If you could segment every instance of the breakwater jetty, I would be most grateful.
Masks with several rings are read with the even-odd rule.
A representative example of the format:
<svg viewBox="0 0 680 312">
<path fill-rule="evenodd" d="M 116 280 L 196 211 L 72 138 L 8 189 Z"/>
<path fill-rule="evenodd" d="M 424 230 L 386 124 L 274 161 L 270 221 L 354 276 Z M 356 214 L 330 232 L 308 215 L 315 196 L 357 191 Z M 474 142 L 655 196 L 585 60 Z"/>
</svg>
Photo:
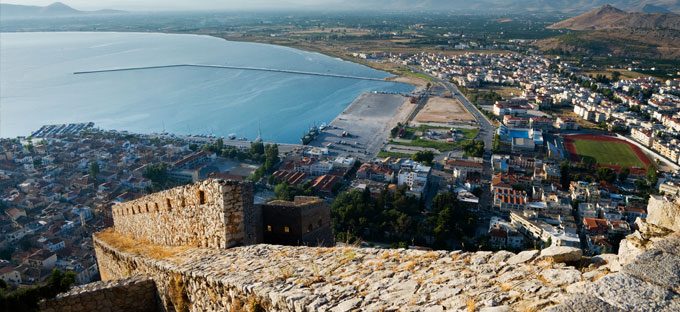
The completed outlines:
<svg viewBox="0 0 680 312">
<path fill-rule="evenodd" d="M 327 73 L 322 73 L 301 71 L 280 69 L 264 68 L 239 66 L 221 65 L 190 64 L 174 64 L 170 65 L 162 65 L 154 66 L 136 67 L 118 68 L 73 72 L 77 75 L 103 73 L 111 72 L 130 71 L 160 69 L 170 68 L 187 67 L 205 68 L 226 69 L 243 70 L 272 72 L 293 74 L 317 76 L 339 78 L 361 80 L 378 81 L 389 82 L 385 80 L 386 79 L 346 75 Z"/>
</svg>

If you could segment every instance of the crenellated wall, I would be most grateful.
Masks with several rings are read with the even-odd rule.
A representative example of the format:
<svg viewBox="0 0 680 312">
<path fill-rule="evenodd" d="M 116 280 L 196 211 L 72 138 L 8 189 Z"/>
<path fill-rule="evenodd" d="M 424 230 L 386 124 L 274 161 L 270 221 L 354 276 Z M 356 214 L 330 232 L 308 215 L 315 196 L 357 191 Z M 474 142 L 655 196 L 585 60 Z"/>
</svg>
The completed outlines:
<svg viewBox="0 0 680 312">
<path fill-rule="evenodd" d="M 152 195 L 144 199 L 116 206 L 116 227 L 94 234 L 93 241 L 102 280 L 123 280 L 110 285 L 120 285 L 118 292 L 129 293 L 137 284 L 128 282 L 131 276 L 143 276 L 153 282 L 141 280 L 142 285 L 154 285 L 161 311 L 323 311 L 336 312 L 359 311 L 544 311 L 557 312 L 592 311 L 680 311 L 680 232 L 639 219 L 635 222 L 640 229 L 622 241 L 619 253 L 584 258 L 580 249 L 562 246 L 513 253 L 508 251 L 489 252 L 435 251 L 341 247 L 304 247 L 258 244 L 225 248 L 233 245 L 257 240 L 257 229 L 247 225 L 263 215 L 245 196 L 252 199 L 252 185 L 229 181 L 209 180 L 198 184 Z M 111 287 L 99 289 L 78 292 L 40 304 L 45 311 L 82 311 L 67 308 L 70 303 L 92 309 Z M 117 300 L 111 312 L 135 301 Z M 296 207 L 302 203 L 275 201 L 274 205 Z M 664 206 L 677 215 L 680 206 Z M 201 236 L 213 240 L 208 244 L 200 243 Z M 164 200 L 171 202 L 166 208 L 160 207 Z M 318 214 L 306 218 L 318 221 Z M 210 227 L 200 222 L 212 222 Z M 189 230 L 188 234 L 174 231 Z M 230 228 L 240 230 L 227 233 Z"/>
<path fill-rule="evenodd" d="M 119 233 L 132 235 L 136 238 L 142 238 L 154 243 L 170 246 L 188 246 L 225 249 L 239 244 L 257 243 L 258 218 L 261 218 L 253 204 L 253 187 L 251 183 L 245 183 L 210 179 L 195 184 L 179 187 L 149 195 L 140 199 L 113 205 L 112 210 L 115 230 Z"/>
</svg>

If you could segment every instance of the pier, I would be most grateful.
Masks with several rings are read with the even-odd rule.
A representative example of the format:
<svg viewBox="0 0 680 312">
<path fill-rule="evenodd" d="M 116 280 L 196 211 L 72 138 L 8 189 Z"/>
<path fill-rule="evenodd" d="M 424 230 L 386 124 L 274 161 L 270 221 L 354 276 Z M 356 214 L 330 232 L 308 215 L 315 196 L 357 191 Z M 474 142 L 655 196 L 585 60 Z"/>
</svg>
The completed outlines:
<svg viewBox="0 0 680 312">
<path fill-rule="evenodd" d="M 338 74 L 324 73 L 310 72 L 291 70 L 266 68 L 250 67 L 239 66 L 221 65 L 186 64 L 176 64 L 172 65 L 164 65 L 140 67 L 119 68 L 74 72 L 76 75 L 126 71 L 146 70 L 157 69 L 187 67 L 205 68 L 228 69 L 243 70 L 272 72 L 305 75 L 328 77 L 350 79 L 361 80 L 378 81 L 387 82 L 386 80 L 379 78 L 364 77 Z"/>
</svg>

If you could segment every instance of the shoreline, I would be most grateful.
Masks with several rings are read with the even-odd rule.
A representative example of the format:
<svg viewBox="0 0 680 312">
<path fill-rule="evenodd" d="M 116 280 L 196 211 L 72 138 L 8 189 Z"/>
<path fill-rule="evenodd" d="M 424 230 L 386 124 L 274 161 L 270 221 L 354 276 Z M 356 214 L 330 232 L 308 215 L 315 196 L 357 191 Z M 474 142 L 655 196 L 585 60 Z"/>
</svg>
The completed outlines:
<svg viewBox="0 0 680 312">
<path fill-rule="evenodd" d="M 298 47 L 286 47 L 291 49 L 313 53 L 317 53 L 325 57 L 335 58 L 337 63 L 341 61 L 356 65 L 365 66 L 368 68 L 381 71 L 384 78 L 379 78 L 380 81 L 402 83 L 402 90 L 397 91 L 406 95 L 418 90 L 416 84 L 404 81 L 392 80 L 398 77 L 392 76 L 392 73 L 364 64 L 355 60 L 351 61 L 347 58 L 339 55 L 330 55 L 321 51 L 312 51 L 299 49 Z M 81 32 L 65 31 L 55 33 L 90 33 L 94 34 L 105 33 L 121 33 L 125 34 L 130 33 L 171 35 L 192 36 L 203 36 L 230 41 L 235 41 L 254 44 L 266 44 L 272 46 L 283 46 L 274 44 L 266 43 L 232 40 L 207 34 L 178 33 L 168 32 L 101 32 L 91 31 Z M 28 128 L 24 131 L 15 133 L 13 137 L 29 136 L 34 131 L 43 125 L 57 123 L 76 123 L 85 120 L 92 120 L 86 116 L 81 116 L 86 118 L 75 120 L 59 120 L 49 121 L 45 119 L 40 120 L 40 124 L 36 124 L 36 127 L 32 129 Z M 271 143 L 299 145 L 298 138 L 296 137 L 292 139 L 280 140 L 273 139 Z M 347 102 L 343 103 L 343 110 L 362 95 L 360 93 L 355 95 L 351 95 L 347 98 Z M 146 131 L 134 131 L 134 133 L 139 134 L 151 135 L 160 133 L 159 129 L 149 129 Z M 103 127 L 102 130 L 131 131 L 125 127 Z M 336 119 L 342 112 L 342 110 L 336 114 L 332 114 L 331 119 Z M 15 32 L 18 33 L 53 33 L 51 32 Z M 171 132 L 176 135 L 186 135 L 189 133 Z M 100 119 L 96 122 L 100 126 L 104 126 Z M 305 127 L 297 130 L 306 132 L 308 129 Z M 243 133 L 238 137 L 250 137 Z M 227 135 L 221 135 L 226 140 L 227 140 Z M 347 78 L 356 78 L 347 76 Z"/>
</svg>

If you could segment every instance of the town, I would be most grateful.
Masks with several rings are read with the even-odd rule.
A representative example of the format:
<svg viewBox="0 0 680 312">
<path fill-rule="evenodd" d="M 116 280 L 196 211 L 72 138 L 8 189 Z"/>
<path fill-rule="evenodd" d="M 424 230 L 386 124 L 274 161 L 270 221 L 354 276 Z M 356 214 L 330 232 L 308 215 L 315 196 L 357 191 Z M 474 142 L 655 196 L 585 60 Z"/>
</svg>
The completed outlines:
<svg viewBox="0 0 680 312">
<path fill-rule="evenodd" d="M 680 191 L 678 132 L 680 121 L 675 118 L 680 106 L 680 79 L 664 81 L 648 77 L 630 78 L 584 75 L 579 67 L 552 56 L 510 53 L 469 53 L 451 56 L 428 53 L 361 56 L 375 62 L 390 62 L 405 66 L 427 78 L 427 84 L 410 95 L 366 94 L 328 126 L 313 129 L 317 134 L 303 145 L 246 142 L 229 138 L 178 136 L 166 134 L 141 134 L 99 129 L 92 123 L 44 126 L 31 136 L 0 140 L 1 229 L 2 233 L 0 278 L 12 284 L 28 285 L 44 283 L 53 268 L 76 272 L 78 284 L 99 279 L 90 234 L 112 225 L 111 206 L 161 190 L 210 178 L 255 182 L 255 203 L 277 200 L 291 201 L 297 196 L 318 196 L 330 203 L 333 232 L 337 241 L 385 248 L 400 247 L 433 249 L 508 250 L 542 249 L 552 245 L 577 247 L 592 255 L 618 251 L 620 240 L 637 229 L 636 218 L 646 216 L 647 206 L 673 202 Z M 397 104 L 375 129 L 356 122 L 369 111 L 353 111 L 366 100 L 380 108 L 385 98 Z"/>
</svg>

